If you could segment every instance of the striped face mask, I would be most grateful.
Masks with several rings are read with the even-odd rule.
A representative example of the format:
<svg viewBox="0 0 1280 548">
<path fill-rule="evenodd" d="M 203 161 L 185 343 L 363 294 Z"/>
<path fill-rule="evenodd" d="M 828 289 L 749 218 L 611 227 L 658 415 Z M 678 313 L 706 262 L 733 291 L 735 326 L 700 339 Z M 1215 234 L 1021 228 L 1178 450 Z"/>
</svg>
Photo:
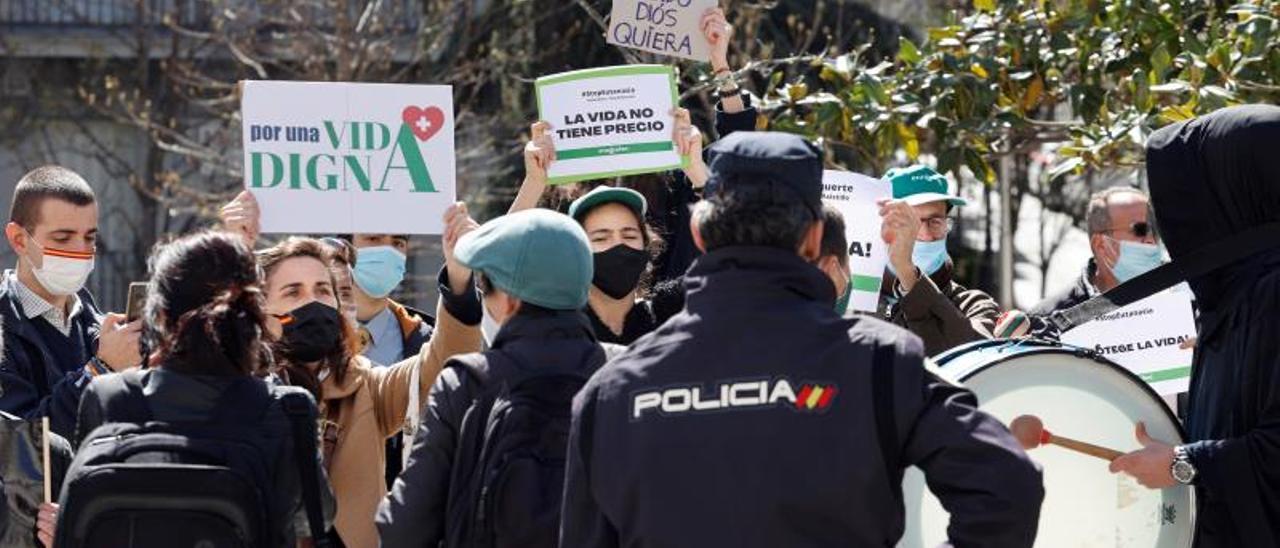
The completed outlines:
<svg viewBox="0 0 1280 548">
<path fill-rule="evenodd" d="M 32 272 L 35 278 L 46 291 L 57 296 L 64 296 L 76 293 L 83 287 L 94 266 L 94 255 L 93 251 L 83 252 L 53 249 L 35 243 L 35 238 L 27 233 L 29 241 L 42 251 L 42 263 L 40 267 L 32 266 Z"/>
</svg>

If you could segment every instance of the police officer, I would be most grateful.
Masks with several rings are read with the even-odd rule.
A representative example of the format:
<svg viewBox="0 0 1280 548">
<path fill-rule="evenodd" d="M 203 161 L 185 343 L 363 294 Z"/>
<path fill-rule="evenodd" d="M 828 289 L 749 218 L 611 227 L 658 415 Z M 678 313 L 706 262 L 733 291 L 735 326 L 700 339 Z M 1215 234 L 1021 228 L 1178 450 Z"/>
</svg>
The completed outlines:
<svg viewBox="0 0 1280 548">
<path fill-rule="evenodd" d="M 832 282 L 813 263 L 820 259 L 822 168 L 820 151 L 794 134 L 745 132 L 725 137 L 710 149 L 711 181 L 693 216 L 694 241 L 707 253 L 690 268 L 686 309 L 597 372 L 575 399 L 560 545 L 577 547 L 728 546 L 883 546 L 895 544 L 904 531 L 901 480 L 905 467 L 918 465 L 952 517 L 949 533 L 955 546 L 1030 546 L 1034 540 L 1043 492 L 1040 473 L 1002 424 L 980 411 L 971 392 L 940 380 L 924 369 L 920 337 L 871 317 L 844 319 L 834 311 L 836 296 Z"/>
</svg>

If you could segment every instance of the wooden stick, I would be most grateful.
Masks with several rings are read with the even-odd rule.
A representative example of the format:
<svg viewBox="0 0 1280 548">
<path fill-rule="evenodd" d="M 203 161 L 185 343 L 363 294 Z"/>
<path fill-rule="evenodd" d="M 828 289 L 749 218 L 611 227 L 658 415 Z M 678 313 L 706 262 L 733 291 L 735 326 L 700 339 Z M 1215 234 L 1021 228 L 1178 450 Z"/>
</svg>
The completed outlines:
<svg viewBox="0 0 1280 548">
<path fill-rule="evenodd" d="M 1125 453 L 1108 448 L 1069 438 L 1054 435 L 1045 428 L 1041 420 L 1033 415 L 1021 415 L 1013 420 L 1009 426 L 1011 432 L 1023 447 L 1028 450 L 1047 444 L 1053 444 L 1063 448 L 1106 460 L 1111 462 Z"/>
<path fill-rule="evenodd" d="M 49 419 L 47 415 L 42 418 L 42 431 L 43 473 L 43 494 L 45 503 L 52 503 L 52 476 L 50 452 L 50 438 Z"/>
<path fill-rule="evenodd" d="M 1073 439 L 1055 435 L 1046 430 L 1047 443 L 1049 443 L 1084 454 L 1096 457 L 1110 462 L 1125 454 L 1124 453 L 1108 448 Z"/>
</svg>

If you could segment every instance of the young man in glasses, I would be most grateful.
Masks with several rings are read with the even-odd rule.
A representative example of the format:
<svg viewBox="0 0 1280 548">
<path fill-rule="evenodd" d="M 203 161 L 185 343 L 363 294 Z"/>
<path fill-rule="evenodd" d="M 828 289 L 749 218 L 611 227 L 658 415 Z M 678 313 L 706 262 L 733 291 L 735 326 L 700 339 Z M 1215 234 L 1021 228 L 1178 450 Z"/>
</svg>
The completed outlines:
<svg viewBox="0 0 1280 548">
<path fill-rule="evenodd" d="M 1087 206 L 1086 219 L 1092 256 L 1076 283 L 1062 292 L 1049 296 L 1030 311 L 1032 316 L 1047 316 L 1056 311 L 1068 309 L 1156 267 L 1162 263 L 1162 255 L 1151 220 L 1151 210 L 1148 196 L 1140 190 L 1128 187 L 1114 187 L 1094 193 Z"/>
<path fill-rule="evenodd" d="M 949 193 L 946 178 L 929 167 L 918 165 L 889 171 L 884 177 L 892 183 L 894 199 L 881 202 L 880 213 L 883 220 L 882 237 L 889 247 L 890 265 L 882 291 L 886 305 L 884 309 L 889 321 L 906 328 L 924 340 L 926 355 L 934 355 L 964 343 L 989 337 L 1001 310 L 994 299 L 980 290 L 968 289 L 953 281 L 953 265 L 945 247 L 953 221 L 948 215 L 954 207 L 966 205 L 966 201 Z"/>
</svg>

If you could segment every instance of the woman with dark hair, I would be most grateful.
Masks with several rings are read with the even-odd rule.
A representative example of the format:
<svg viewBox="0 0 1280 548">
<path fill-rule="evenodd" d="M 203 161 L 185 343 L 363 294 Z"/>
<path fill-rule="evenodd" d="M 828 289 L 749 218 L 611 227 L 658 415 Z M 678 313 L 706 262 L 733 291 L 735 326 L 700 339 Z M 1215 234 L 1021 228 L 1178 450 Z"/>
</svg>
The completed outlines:
<svg viewBox="0 0 1280 548">
<path fill-rule="evenodd" d="M 136 375 L 153 421 L 169 423 L 202 423 L 215 420 L 224 394 L 264 393 L 274 390 L 259 377 L 265 374 L 262 351 L 267 325 L 258 271 L 253 254 L 239 238 L 226 233 L 210 232 L 188 236 L 156 248 L 149 261 L 152 276 L 144 309 L 144 334 L 152 350 L 146 370 L 125 372 L 118 375 Z M 298 464 L 295 460 L 290 421 L 274 397 L 259 420 L 245 424 L 245 429 L 262 428 L 263 438 L 273 445 L 265 454 L 268 464 L 277 468 L 272 473 L 275 485 L 260 487 L 275 498 L 267 502 L 269 510 L 281 514 L 268 517 L 268 523 L 281 528 L 267 533 L 282 545 L 293 546 L 295 537 L 310 536 L 301 504 Z M 84 392 L 79 409 L 76 436 L 77 447 L 96 427 L 111 422 L 131 422 L 130 418 L 113 416 L 115 412 L 132 408 L 122 400 L 133 396 L 118 383 L 101 382 L 112 379 L 103 376 L 90 384 Z"/>
<path fill-rule="evenodd" d="M 333 486 L 339 509 L 329 538 L 345 546 L 377 546 L 377 534 L 373 519 L 376 507 L 385 494 L 385 441 L 400 432 L 409 413 L 420 414 L 419 409 L 408 409 L 415 382 L 423 394 L 432 386 L 445 360 L 455 354 L 480 350 L 480 329 L 457 319 L 455 306 L 438 305 L 436 330 L 417 356 L 388 367 L 375 367 L 359 353 L 354 326 L 340 311 L 345 303 L 339 296 L 340 287 L 350 283 L 349 257 L 318 239 L 293 237 L 258 253 L 258 262 L 265 275 L 266 307 L 279 338 L 272 346 L 277 372 L 287 384 L 304 387 L 315 396 L 320 408 L 323 461 Z M 448 299 L 469 300 L 478 309 L 471 272 L 452 258 L 456 239 L 477 226 L 457 204 L 446 211 L 444 243 L 446 266 L 441 277 L 441 291 L 453 294 Z"/>
</svg>

